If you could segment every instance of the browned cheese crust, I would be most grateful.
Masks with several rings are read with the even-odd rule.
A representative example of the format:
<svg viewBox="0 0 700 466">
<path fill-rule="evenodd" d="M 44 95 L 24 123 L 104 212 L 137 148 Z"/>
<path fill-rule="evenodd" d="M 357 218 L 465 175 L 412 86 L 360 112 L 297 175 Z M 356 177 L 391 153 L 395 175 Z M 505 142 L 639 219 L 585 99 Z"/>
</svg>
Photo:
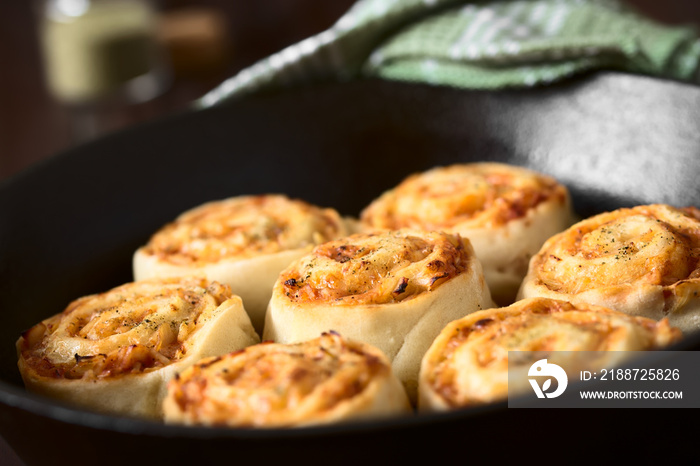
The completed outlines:
<svg viewBox="0 0 700 466">
<path fill-rule="evenodd" d="M 165 366 L 181 358 L 186 350 L 185 342 L 198 325 L 200 316 L 207 310 L 215 309 L 232 296 L 228 287 L 200 279 L 176 280 L 171 279 L 145 284 L 127 284 L 104 293 L 81 298 L 73 302 L 62 312 L 36 325 L 23 333 L 18 346 L 24 364 L 43 377 L 74 379 L 102 378 L 149 371 Z"/>
<path fill-rule="evenodd" d="M 360 219 L 366 227 L 387 229 L 414 228 L 433 230 L 443 230 L 466 224 L 471 227 L 498 226 L 513 220 L 525 217 L 531 209 L 548 200 L 555 199 L 562 203 L 568 198 L 567 190 L 551 177 L 518 167 L 495 163 L 473 163 L 436 168 L 409 176 L 392 190 L 386 192 L 366 208 L 361 214 Z"/>
<path fill-rule="evenodd" d="M 349 237 L 325 243 L 318 246 L 309 254 L 282 272 L 277 283 L 281 292 L 289 301 L 297 303 L 329 303 L 341 305 L 393 303 L 412 299 L 424 292 L 432 291 L 448 280 L 466 271 L 470 260 L 469 253 L 459 235 L 413 232 L 405 230 L 389 233 L 356 234 Z"/>
<path fill-rule="evenodd" d="M 335 210 L 321 208 L 296 199 L 290 199 L 282 195 L 259 195 L 255 196 L 242 196 L 208 203 L 184 213 L 173 222 L 165 226 L 155 234 L 142 251 L 176 265 L 187 266 L 214 263 L 224 259 L 239 259 L 307 247 L 336 237 L 345 230 L 341 218 Z"/>
<path fill-rule="evenodd" d="M 533 298 L 519 301 L 510 306 L 477 312 L 449 324 L 436 339 L 422 362 L 420 381 L 420 408 L 428 410 L 442 410 L 473 405 L 505 399 L 508 393 L 508 351 L 546 352 L 559 351 L 635 351 L 659 349 L 681 339 L 681 331 L 670 326 L 667 320 L 657 322 L 647 318 L 635 317 L 597 306 L 581 304 L 575 305 L 568 302 L 543 298 Z"/>
<path fill-rule="evenodd" d="M 659 204 L 620 209 L 597 215 L 578 223 L 547 241 L 531 262 L 529 271 L 520 291 L 520 297 L 545 296 L 579 302 L 590 302 L 628 313 L 658 319 L 668 315 L 672 325 L 676 325 L 685 331 L 693 330 L 699 327 L 700 301 L 698 297 L 700 290 L 700 211 L 692 207 L 681 209 Z"/>
<path fill-rule="evenodd" d="M 378 350 L 368 345 L 346 340 L 334 333 L 326 333 L 319 338 L 298 344 L 286 345 L 267 342 L 223 356 L 205 360 L 189 368 L 170 383 L 168 396 L 165 401 L 166 421 L 215 426 L 286 427 L 338 421 L 354 417 L 406 412 L 411 410 L 399 382 L 393 377 L 387 358 Z M 383 386 L 391 387 L 388 393 Z"/>
</svg>

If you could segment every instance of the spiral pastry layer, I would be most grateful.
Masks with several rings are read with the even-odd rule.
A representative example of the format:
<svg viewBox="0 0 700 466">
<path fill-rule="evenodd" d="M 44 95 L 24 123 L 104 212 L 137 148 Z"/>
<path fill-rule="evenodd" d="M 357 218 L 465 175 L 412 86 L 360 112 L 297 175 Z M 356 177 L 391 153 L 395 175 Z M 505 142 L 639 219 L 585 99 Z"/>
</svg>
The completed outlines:
<svg viewBox="0 0 700 466">
<path fill-rule="evenodd" d="M 284 343 L 293 343 L 308 340 L 326 331 L 335 330 L 348 338 L 364 342 L 377 347 L 387 355 L 397 376 L 404 384 L 411 400 L 415 398 L 420 359 L 432 340 L 448 322 L 467 314 L 493 305 L 480 265 L 468 240 L 452 234 L 414 230 L 384 231 L 358 234 L 319 245 L 312 252 L 293 263 L 281 273 L 275 285 L 266 317 L 263 339 Z"/>
<path fill-rule="evenodd" d="M 204 204 L 186 212 L 154 234 L 147 244 L 137 250 L 134 256 L 134 276 L 136 280 L 158 277 L 199 275 L 231 286 L 233 292 L 242 298 L 256 331 L 262 332 L 265 311 L 273 285 L 280 271 L 295 259 L 308 252 L 313 245 L 343 236 L 348 233 L 345 222 L 335 210 L 321 208 L 280 194 L 236 197 Z"/>
<path fill-rule="evenodd" d="M 355 419 L 410 413 L 412 411 L 402 385 L 393 374 L 386 356 L 379 350 L 369 345 L 347 340 L 335 333 L 325 333 L 318 338 L 305 342 L 289 345 L 266 342 L 223 356 L 206 359 L 184 371 L 169 384 L 168 395 L 163 403 L 166 422 L 194 425 L 262 427 L 290 427 L 339 422 Z"/>
<path fill-rule="evenodd" d="M 508 351 L 546 352 L 611 351 L 605 367 L 614 367 L 627 352 L 658 349 L 681 339 L 681 330 L 670 326 L 666 319 L 659 322 L 645 318 L 632 316 L 595 305 L 576 304 L 545 298 L 533 298 L 519 301 L 507 307 L 475 312 L 446 326 L 427 351 L 421 365 L 419 392 L 419 409 L 427 411 L 440 411 L 504 400 L 508 394 Z M 515 378 L 527 381 L 527 370 L 534 360 L 522 361 L 523 377 Z M 512 394 L 520 387 L 511 387 Z M 560 365 L 567 366 L 564 361 L 557 361 Z"/>
<path fill-rule="evenodd" d="M 511 303 L 525 274 L 530 257 L 537 252 L 546 239 L 568 227 L 573 221 L 568 190 L 552 178 L 520 167 L 496 163 L 474 163 L 440 167 L 411 175 L 394 188 L 384 193 L 363 210 L 360 216 L 361 225 L 365 230 L 406 228 L 448 231 L 469 238 L 483 266 L 484 273 L 494 299 L 502 305 Z"/>
<path fill-rule="evenodd" d="M 667 316 L 670 323 L 686 332 L 695 331 L 700 325 L 700 271 L 698 264 L 700 257 L 700 210 L 693 208 L 679 209 L 659 204 L 620 209 L 598 215 L 582 221 L 548 240 L 533 259 L 519 294 L 522 298 L 541 296 L 600 305 L 633 315 L 645 316 L 657 320 Z"/>
<path fill-rule="evenodd" d="M 74 301 L 61 313 L 47 319 L 27 330 L 17 341 L 18 366 L 26 387 L 32 391 L 100 412 L 141 417 L 159 418 L 167 382 L 174 374 L 202 358 L 226 353 L 260 342 L 238 297 L 232 295 L 229 287 L 199 278 L 175 279 L 171 278 L 129 283 L 100 294 L 87 296 Z"/>
</svg>

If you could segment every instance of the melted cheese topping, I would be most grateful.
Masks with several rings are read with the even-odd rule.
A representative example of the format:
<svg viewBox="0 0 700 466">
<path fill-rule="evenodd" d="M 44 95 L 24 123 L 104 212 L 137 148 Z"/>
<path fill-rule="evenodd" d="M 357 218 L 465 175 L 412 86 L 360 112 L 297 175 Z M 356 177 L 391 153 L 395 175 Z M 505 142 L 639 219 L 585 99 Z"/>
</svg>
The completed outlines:
<svg viewBox="0 0 700 466">
<path fill-rule="evenodd" d="M 175 417 L 191 424 L 242 426 L 289 426 L 326 417 L 339 405 L 362 395 L 376 378 L 389 376 L 390 368 L 384 355 L 368 345 L 345 340 L 335 333 L 325 333 L 320 338 L 299 344 L 285 345 L 268 342 L 248 347 L 243 350 L 219 357 L 205 360 L 189 368 L 170 383 L 168 397 L 178 412 Z M 169 412 L 166 408 L 166 421 Z"/>
<path fill-rule="evenodd" d="M 292 264 L 282 272 L 275 286 L 278 294 L 282 294 L 294 302 L 321 302 L 343 304 L 378 304 L 402 301 L 413 298 L 424 292 L 433 290 L 449 279 L 466 271 L 472 250 L 467 240 L 459 236 L 438 232 L 426 232 L 401 230 L 354 235 L 317 246 L 311 253 Z"/>
<path fill-rule="evenodd" d="M 497 163 L 474 163 L 436 168 L 410 176 L 393 189 L 384 193 L 361 213 L 360 220 L 366 227 L 391 229 L 412 228 L 431 230 L 450 229 L 459 226 L 463 228 L 473 228 L 502 225 L 512 220 L 524 217 L 533 209 L 543 202 L 552 199 L 557 199 L 563 204 L 568 197 L 567 190 L 552 178 L 523 168 Z"/>
<path fill-rule="evenodd" d="M 477 312 L 452 323 L 443 330 L 424 360 L 424 377 L 431 390 L 450 406 L 455 407 L 499 400 L 508 396 L 508 351 L 634 351 L 658 349 L 679 340 L 681 336 L 680 330 L 670 327 L 666 319 L 659 322 L 640 317 L 634 317 L 597 306 L 573 305 L 568 302 L 543 298 L 520 300 L 509 307 Z"/>
<path fill-rule="evenodd" d="M 651 205 L 620 209 L 592 217 L 577 224 L 547 241 L 541 250 L 533 259 L 530 269 L 535 272 L 537 281 L 553 291 L 571 294 L 608 286 L 626 284 L 644 284 L 671 287 L 683 280 L 700 280 L 700 271 L 698 264 L 700 257 L 700 222 L 697 208 L 677 209 L 664 205 Z"/>
<path fill-rule="evenodd" d="M 36 325 L 24 333 L 19 345 L 20 358 L 40 376 L 70 379 L 84 379 L 112 377 L 122 374 L 145 372 L 165 366 L 182 358 L 188 349 L 188 342 L 195 333 L 231 295 L 229 287 L 213 282 L 195 278 L 179 280 L 173 279 L 144 281 L 126 284 L 104 293 L 80 298 L 69 305 L 63 312 Z"/>
<path fill-rule="evenodd" d="M 164 227 L 154 235 L 143 249 L 145 253 L 156 256 L 165 261 L 179 265 L 205 264 L 227 259 L 237 259 L 301 248 L 323 242 L 344 234 L 345 228 L 339 215 L 334 209 L 323 209 L 299 200 L 293 200 L 281 195 L 260 195 L 256 196 L 242 196 L 208 203 L 184 213 L 173 222 Z"/>
</svg>

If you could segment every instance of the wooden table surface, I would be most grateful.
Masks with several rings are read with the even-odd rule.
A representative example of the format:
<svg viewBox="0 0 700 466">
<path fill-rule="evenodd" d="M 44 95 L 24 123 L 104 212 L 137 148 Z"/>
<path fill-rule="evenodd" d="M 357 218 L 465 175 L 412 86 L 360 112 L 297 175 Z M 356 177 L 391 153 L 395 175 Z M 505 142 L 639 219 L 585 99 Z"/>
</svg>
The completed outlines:
<svg viewBox="0 0 700 466">
<path fill-rule="evenodd" d="M 185 7 L 201 6 L 213 9 L 224 17 L 228 26 L 232 51 L 228 60 L 217 72 L 197 77 L 178 76 L 165 93 L 152 101 L 121 110 L 107 119 L 104 131 L 110 131 L 182 110 L 193 100 L 239 70 L 295 42 L 326 29 L 352 4 L 354 0 L 161 0 L 162 9 L 166 12 Z M 46 91 L 37 37 L 35 17 L 30 0 L 1 0 L 0 5 L 0 108 L 0 180 L 5 179 L 44 159 L 71 147 L 75 142 L 71 137 L 67 110 L 54 100 Z M 668 24 L 687 24 L 700 26 L 700 0 L 627 0 L 633 5 L 651 17 Z M 23 464 L 0 437 L 0 463 L 9 466 Z"/>
</svg>

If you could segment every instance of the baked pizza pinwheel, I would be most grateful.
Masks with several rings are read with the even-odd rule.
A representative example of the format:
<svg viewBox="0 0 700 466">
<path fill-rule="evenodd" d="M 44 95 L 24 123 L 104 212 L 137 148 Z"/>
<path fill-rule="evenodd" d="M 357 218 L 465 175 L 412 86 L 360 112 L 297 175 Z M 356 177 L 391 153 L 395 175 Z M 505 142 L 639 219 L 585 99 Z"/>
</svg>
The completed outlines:
<svg viewBox="0 0 700 466">
<path fill-rule="evenodd" d="M 414 230 L 385 231 L 358 234 L 319 245 L 309 254 L 297 260 L 282 272 L 275 285 L 266 317 L 263 339 L 284 343 L 294 343 L 311 339 L 325 331 L 334 330 L 351 339 L 364 342 L 377 347 L 387 355 L 397 376 L 404 384 L 410 399 L 415 400 L 420 359 L 434 338 L 447 323 L 467 314 L 493 305 L 480 265 L 468 240 L 452 234 Z"/>
<path fill-rule="evenodd" d="M 401 383 L 393 374 L 386 356 L 376 348 L 366 344 L 347 340 L 335 333 L 325 333 L 316 339 L 291 345 L 264 342 L 227 355 L 204 360 L 186 370 L 170 382 L 163 407 L 166 422 L 194 425 L 241 427 L 294 427 L 341 422 L 356 419 L 413 413 Z"/>
<path fill-rule="evenodd" d="M 409 176 L 394 188 L 382 194 L 361 212 L 360 221 L 365 231 L 378 228 L 385 229 L 407 228 L 445 231 L 462 235 L 470 240 L 482 265 L 493 299 L 501 305 L 510 304 L 514 299 L 521 282 L 526 273 L 529 260 L 539 249 L 546 239 L 570 226 L 573 220 L 568 190 L 553 178 L 524 168 L 504 164 L 483 162 L 439 167 Z"/>
<path fill-rule="evenodd" d="M 533 259 L 519 294 L 522 298 L 540 296 L 601 305 L 632 315 L 639 315 L 658 320 L 667 316 L 670 324 L 688 333 L 700 328 L 700 231 L 700 210 L 693 208 L 678 209 L 667 205 L 653 204 L 620 209 L 600 214 L 584 220 L 548 240 Z"/>
<path fill-rule="evenodd" d="M 681 331 L 669 325 L 666 319 L 659 322 L 646 318 L 631 316 L 602 307 L 542 298 L 532 298 L 518 301 L 507 307 L 475 312 L 446 326 L 427 351 L 421 365 L 418 408 L 422 411 L 443 411 L 507 399 L 509 391 L 509 351 L 529 352 L 536 359 L 519 361 L 510 368 L 515 372 L 523 373 L 523 377 L 514 377 L 527 385 L 527 371 L 543 352 L 564 352 L 556 355 L 569 360 L 555 360 L 560 366 L 567 367 L 567 363 L 578 363 L 577 351 L 606 351 L 610 356 L 603 363 L 607 367 L 614 367 L 635 351 L 660 349 L 681 339 Z M 511 388 L 511 393 L 516 393 L 520 386 Z"/>
<path fill-rule="evenodd" d="M 135 280 L 159 277 L 198 275 L 229 285 L 242 299 L 256 331 L 261 334 L 266 309 L 273 285 L 280 271 L 295 259 L 308 252 L 312 246 L 347 234 L 345 222 L 334 209 L 317 207 L 306 202 L 281 195 L 238 196 L 204 204 L 184 213 L 153 235 L 148 243 L 136 251 L 133 262 Z"/>
<path fill-rule="evenodd" d="M 61 313 L 47 319 L 27 330 L 17 341 L 18 366 L 26 387 L 31 391 L 102 413 L 157 419 L 162 416 L 162 404 L 168 380 L 180 371 L 203 358 L 228 353 L 260 342 L 252 326 L 239 297 L 231 294 L 230 287 L 198 278 L 174 279 L 170 278 L 128 283 L 103 293 L 83 297 L 74 301 Z"/>
</svg>

